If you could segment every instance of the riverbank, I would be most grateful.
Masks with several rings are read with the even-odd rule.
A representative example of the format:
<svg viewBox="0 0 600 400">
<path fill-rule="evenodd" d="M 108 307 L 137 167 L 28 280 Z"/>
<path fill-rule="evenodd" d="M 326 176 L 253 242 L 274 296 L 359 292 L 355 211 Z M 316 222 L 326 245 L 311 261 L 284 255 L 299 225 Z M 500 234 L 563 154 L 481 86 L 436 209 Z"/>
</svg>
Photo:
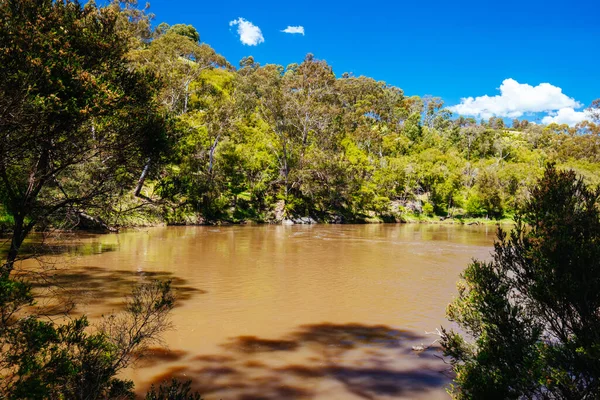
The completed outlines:
<svg viewBox="0 0 600 400">
<path fill-rule="evenodd" d="M 284 217 L 279 215 L 274 218 L 256 219 L 240 219 L 224 218 L 212 220 L 207 220 L 200 216 L 188 216 L 176 220 L 163 218 L 157 210 L 144 211 L 139 210 L 134 213 L 121 215 L 114 219 L 95 217 L 81 218 L 69 229 L 61 227 L 60 231 L 78 231 L 98 233 L 118 232 L 119 230 L 163 226 L 213 226 L 236 225 L 342 225 L 379 224 L 433 224 L 456 225 L 510 225 L 515 223 L 512 218 L 493 219 L 478 217 L 466 217 L 462 215 L 449 217 L 414 213 L 403 213 L 380 215 L 375 214 L 346 217 L 334 216 L 327 219 L 314 218 L 310 216 L 294 216 Z M 6 213 L 0 213 L 0 234 L 6 235 L 11 233 L 13 221 L 12 217 Z"/>
<path fill-rule="evenodd" d="M 406 214 L 394 219 L 376 216 L 340 222 L 319 221 L 309 217 L 293 217 L 277 221 L 253 220 L 254 219 L 240 220 L 235 220 L 195 221 L 189 221 L 177 223 L 169 223 L 164 221 L 152 223 L 148 221 L 136 221 L 132 224 L 120 225 L 120 229 L 165 226 L 210 226 L 261 225 L 353 225 L 376 224 L 430 224 L 453 225 L 511 225 L 515 223 L 512 218 L 492 219 L 487 218 L 457 217 L 428 216 L 422 215 Z"/>
</svg>

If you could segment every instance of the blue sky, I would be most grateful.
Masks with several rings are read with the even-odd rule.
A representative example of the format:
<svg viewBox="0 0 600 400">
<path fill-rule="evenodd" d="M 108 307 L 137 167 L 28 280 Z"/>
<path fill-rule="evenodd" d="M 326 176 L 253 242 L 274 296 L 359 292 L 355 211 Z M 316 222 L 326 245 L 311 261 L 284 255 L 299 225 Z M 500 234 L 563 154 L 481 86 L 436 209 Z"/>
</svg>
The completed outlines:
<svg viewBox="0 0 600 400">
<path fill-rule="evenodd" d="M 478 99 L 459 110 L 486 116 L 492 113 L 509 118 L 522 112 L 525 118 L 533 112 L 540 116 L 556 116 L 563 107 L 579 112 L 600 94 L 600 1 L 583 0 L 532 0 L 478 1 L 466 0 L 444 1 L 313 1 L 231 1 L 151 0 L 151 10 L 156 16 L 156 22 L 192 24 L 199 30 L 202 41 L 208 43 L 235 65 L 243 56 L 252 55 L 260 64 L 275 63 L 284 65 L 301 61 L 308 52 L 329 62 L 338 76 L 345 72 L 369 76 L 400 87 L 409 95 L 433 95 L 442 97 L 448 105 L 457 105 L 464 97 L 495 96 L 500 94 L 499 88 L 506 79 L 533 86 L 533 90 L 512 83 L 512 94 L 493 99 Z M 240 17 L 260 28 L 264 42 L 251 46 L 241 43 L 237 30 L 240 24 L 231 26 L 229 21 L 238 21 Z M 303 26 L 306 34 L 287 34 L 280 31 L 289 26 Z M 537 87 L 541 82 L 562 89 L 562 98 L 556 89 Z"/>
</svg>

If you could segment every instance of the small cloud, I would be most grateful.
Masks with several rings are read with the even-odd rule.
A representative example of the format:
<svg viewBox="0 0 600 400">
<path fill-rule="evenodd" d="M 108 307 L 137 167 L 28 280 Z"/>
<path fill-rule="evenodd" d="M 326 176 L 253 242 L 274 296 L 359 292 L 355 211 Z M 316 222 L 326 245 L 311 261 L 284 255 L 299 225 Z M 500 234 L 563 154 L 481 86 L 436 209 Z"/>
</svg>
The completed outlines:
<svg viewBox="0 0 600 400">
<path fill-rule="evenodd" d="M 288 26 L 287 28 L 281 31 L 282 32 L 290 34 L 299 34 L 304 35 L 305 33 L 304 27 L 302 26 Z"/>
<path fill-rule="evenodd" d="M 264 42 L 264 38 L 261 31 L 259 27 L 250 22 L 245 19 L 241 17 L 237 19 L 229 22 L 229 26 L 237 26 L 237 32 L 240 36 L 240 41 L 245 45 L 251 46 L 255 46 L 259 44 Z"/>
<path fill-rule="evenodd" d="M 542 123 L 545 124 L 557 123 L 558 124 L 566 124 L 570 126 L 574 126 L 578 123 L 592 119 L 588 111 L 577 111 L 573 108 L 568 107 L 566 108 L 562 108 L 557 111 L 550 114 L 542 118 Z"/>
<path fill-rule="evenodd" d="M 499 89 L 501 94 L 493 96 L 483 95 L 485 96 L 463 98 L 460 104 L 448 108 L 459 115 L 474 116 L 485 118 L 489 118 L 493 116 L 515 118 L 520 117 L 527 113 L 550 112 L 569 108 L 573 110 L 582 106 L 580 103 L 564 94 L 561 88 L 552 85 L 548 83 L 542 83 L 536 86 L 532 86 L 528 84 L 522 84 L 513 79 L 505 79 Z"/>
</svg>

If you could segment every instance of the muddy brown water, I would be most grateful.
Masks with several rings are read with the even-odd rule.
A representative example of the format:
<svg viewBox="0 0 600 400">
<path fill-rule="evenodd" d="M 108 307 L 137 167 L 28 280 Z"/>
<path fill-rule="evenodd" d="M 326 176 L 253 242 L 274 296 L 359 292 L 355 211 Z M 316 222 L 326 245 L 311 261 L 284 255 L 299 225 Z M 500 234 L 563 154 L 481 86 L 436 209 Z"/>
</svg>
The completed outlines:
<svg viewBox="0 0 600 400">
<path fill-rule="evenodd" d="M 152 278 L 172 279 L 178 294 L 178 303 L 172 314 L 173 329 L 164 335 L 166 348 L 154 348 L 149 357 L 123 374 L 134 381 L 140 395 L 152 384 L 171 377 L 190 379 L 205 399 L 447 399 L 448 369 L 435 346 L 417 354 L 411 346 L 432 344 L 437 336 L 424 333 L 449 324 L 444 318 L 445 308 L 456 292 L 455 285 L 460 273 L 472 258 L 488 259 L 495 236 L 496 227 L 437 225 L 315 225 L 302 226 L 164 227 L 80 238 L 76 242 L 88 250 L 53 257 L 61 286 L 77 296 L 78 310 L 94 318 L 118 309 L 123 298 L 135 283 Z"/>
</svg>

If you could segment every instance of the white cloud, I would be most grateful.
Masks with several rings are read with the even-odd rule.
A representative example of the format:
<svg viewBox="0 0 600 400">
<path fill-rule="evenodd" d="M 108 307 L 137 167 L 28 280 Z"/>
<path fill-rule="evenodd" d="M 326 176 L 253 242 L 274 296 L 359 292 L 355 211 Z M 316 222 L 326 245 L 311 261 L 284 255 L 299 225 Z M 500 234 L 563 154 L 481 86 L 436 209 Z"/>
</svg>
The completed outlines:
<svg viewBox="0 0 600 400">
<path fill-rule="evenodd" d="M 537 86 L 532 86 L 528 84 L 522 84 L 513 79 L 504 79 L 499 89 L 501 95 L 491 96 L 484 95 L 475 98 L 471 97 L 461 99 L 461 103 L 448 109 L 458 114 L 469 116 L 477 116 L 483 118 L 489 118 L 493 116 L 514 118 L 522 116 L 527 113 L 548 112 L 559 110 L 569 109 L 573 110 L 582 106 L 580 103 L 564 94 L 561 88 L 552 85 L 548 83 L 542 83 Z"/>
<path fill-rule="evenodd" d="M 243 44 L 251 46 L 255 46 L 259 44 L 264 42 L 264 38 L 261 31 L 259 27 L 241 17 L 236 20 L 230 21 L 228 26 L 233 26 L 237 25 L 237 32 L 240 36 L 240 40 Z"/>
<path fill-rule="evenodd" d="M 281 31 L 282 32 L 292 34 L 299 34 L 303 35 L 305 34 L 304 27 L 302 26 L 288 26 L 287 28 Z"/>
<path fill-rule="evenodd" d="M 557 111 L 550 114 L 542 118 L 542 123 L 545 124 L 557 123 L 558 124 L 566 124 L 572 126 L 585 120 L 587 120 L 591 117 L 587 111 L 576 111 L 574 108 L 568 107 L 566 108 L 562 108 Z"/>
</svg>

